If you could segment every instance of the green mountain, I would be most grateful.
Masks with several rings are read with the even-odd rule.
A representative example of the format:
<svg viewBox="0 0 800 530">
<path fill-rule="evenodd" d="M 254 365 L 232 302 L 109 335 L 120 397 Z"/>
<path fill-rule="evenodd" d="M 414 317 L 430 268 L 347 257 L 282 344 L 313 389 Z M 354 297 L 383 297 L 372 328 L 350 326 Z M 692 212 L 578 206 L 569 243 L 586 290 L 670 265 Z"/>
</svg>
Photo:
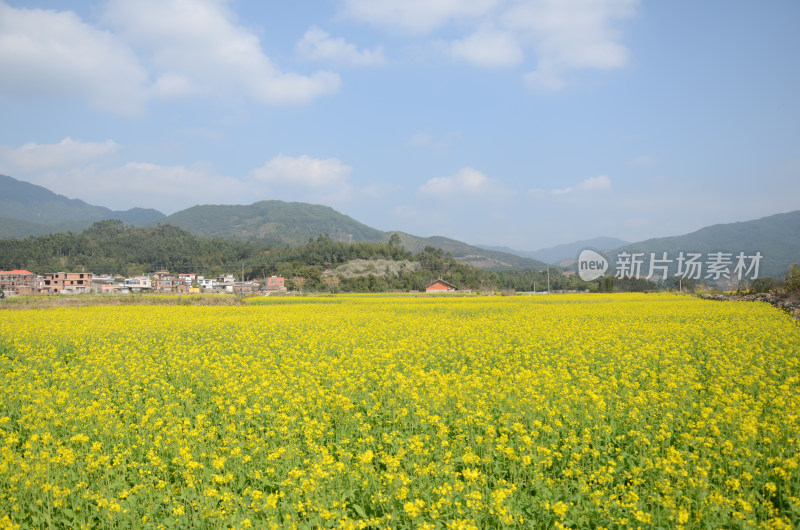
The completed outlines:
<svg viewBox="0 0 800 530">
<path fill-rule="evenodd" d="M 114 211 L 56 194 L 42 187 L 0 175 L 0 238 L 17 238 L 66 231 L 80 232 L 100 220 L 118 219 L 124 223 L 142 226 L 159 224 L 179 227 L 197 236 L 259 241 L 272 244 L 296 246 L 327 233 L 333 241 L 350 242 L 387 242 L 393 232 L 383 232 L 363 224 L 327 206 L 272 200 L 262 201 L 249 205 L 211 205 L 195 206 L 166 217 L 158 211 L 138 208 L 125 211 Z M 733 262 L 740 251 L 749 256 L 762 253 L 759 276 L 783 277 L 791 264 L 800 262 L 800 210 L 745 222 L 715 225 L 681 236 L 653 239 L 621 247 L 604 253 L 610 262 L 612 275 L 619 253 L 643 253 L 646 258 L 642 268 L 646 276 L 650 253 L 655 253 L 659 258 L 665 251 L 670 259 L 676 259 L 681 251 L 701 253 L 705 262 L 709 253 L 720 252 L 731 253 Z M 530 269 L 542 270 L 548 265 L 531 257 L 550 260 L 544 255 L 529 254 L 522 256 L 496 248 L 482 248 L 444 237 L 422 237 L 396 232 L 405 248 L 416 254 L 429 246 L 443 249 L 462 263 L 493 270 Z M 608 242 L 601 243 L 591 240 L 586 247 L 609 248 Z M 562 252 L 572 249 L 568 244 L 548 249 Z M 674 262 L 669 274 L 674 274 L 676 266 Z"/>
<path fill-rule="evenodd" d="M 29 236 L 37 236 L 52 232 L 48 226 L 6 217 L 0 217 L 0 239 L 17 238 L 21 238 Z"/>
<path fill-rule="evenodd" d="M 56 194 L 43 187 L 0 175 L 0 185 L 4 191 L 0 199 L 0 238 L 21 238 L 68 231 L 79 233 L 97 221 L 117 219 L 124 223 L 138 226 L 169 225 L 183 229 L 197 236 L 259 241 L 277 245 L 299 245 L 327 233 L 333 241 L 352 242 L 387 242 L 392 234 L 369 227 L 329 207 L 304 203 L 267 200 L 248 205 L 202 205 L 189 208 L 167 216 L 157 211 L 138 208 L 120 212 Z M 450 253 L 460 262 L 487 269 L 545 268 L 543 263 L 506 253 L 481 249 L 458 241 L 442 237 L 422 238 L 402 233 L 403 244 L 411 251 L 418 252 L 429 246 L 439 247 Z"/>
<path fill-rule="evenodd" d="M 352 242 L 387 242 L 393 232 L 383 232 L 363 224 L 327 206 L 272 200 L 267 200 L 248 205 L 203 205 L 186 209 L 159 220 L 159 223 L 173 225 L 198 236 L 258 240 L 275 244 L 298 245 L 326 233 L 333 241 Z M 460 262 L 481 268 L 494 270 L 527 268 L 540 269 L 547 267 L 544 263 L 506 253 L 486 250 L 455 240 L 439 236 L 425 238 L 397 232 L 404 247 L 415 254 L 428 246 L 438 247 L 450 253 Z"/>
<path fill-rule="evenodd" d="M 249 205 L 204 205 L 196 206 L 177 212 L 158 221 L 159 223 L 173 225 L 200 236 L 242 239 L 253 239 L 282 244 L 295 245 L 306 243 L 310 239 L 326 233 L 335 241 L 376 242 L 388 240 L 388 236 L 326 206 L 274 200 L 265 200 Z"/>
<path fill-rule="evenodd" d="M 152 209 L 135 208 L 125 211 L 113 211 L 105 207 L 89 205 L 83 201 L 56 194 L 46 188 L 15 179 L 4 175 L 0 175 L 0 189 L 4 190 L 0 196 L 0 211 L 3 215 L 0 219 L 0 238 L 18 238 L 55 232 L 72 231 L 80 231 L 90 226 L 94 221 L 117 219 L 129 224 L 140 225 L 150 224 L 164 217 L 162 213 Z"/>
<path fill-rule="evenodd" d="M 621 247 L 605 254 L 612 269 L 618 262 L 618 256 L 622 253 L 644 253 L 646 259 L 642 269 L 645 276 L 649 271 L 649 255 L 655 252 L 657 260 L 663 258 L 663 252 L 667 252 L 667 259 L 677 260 L 680 252 L 689 253 L 701 253 L 704 265 L 702 275 L 707 273 L 705 264 L 709 259 L 709 254 L 720 252 L 731 254 L 731 271 L 736 267 L 738 253 L 742 252 L 747 256 L 753 256 L 759 251 L 762 257 L 759 266 L 759 277 L 783 278 L 791 264 L 800 262 L 800 210 L 771 216 L 749 221 L 713 225 L 685 235 L 671 237 L 655 238 Z M 674 275 L 677 269 L 677 263 L 673 263 L 669 270 L 669 275 Z M 750 260 L 745 262 L 749 266 Z"/>
</svg>

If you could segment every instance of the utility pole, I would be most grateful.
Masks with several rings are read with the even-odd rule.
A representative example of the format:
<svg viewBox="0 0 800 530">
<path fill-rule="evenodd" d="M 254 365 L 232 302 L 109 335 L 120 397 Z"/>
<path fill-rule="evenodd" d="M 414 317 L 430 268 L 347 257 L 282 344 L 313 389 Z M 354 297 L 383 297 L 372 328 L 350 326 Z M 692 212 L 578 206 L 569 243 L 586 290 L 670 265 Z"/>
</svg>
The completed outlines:
<svg viewBox="0 0 800 530">
<path fill-rule="evenodd" d="M 548 264 L 547 271 L 547 291 L 549 295 L 550 293 L 550 277 L 549 270 L 549 266 Z"/>
</svg>

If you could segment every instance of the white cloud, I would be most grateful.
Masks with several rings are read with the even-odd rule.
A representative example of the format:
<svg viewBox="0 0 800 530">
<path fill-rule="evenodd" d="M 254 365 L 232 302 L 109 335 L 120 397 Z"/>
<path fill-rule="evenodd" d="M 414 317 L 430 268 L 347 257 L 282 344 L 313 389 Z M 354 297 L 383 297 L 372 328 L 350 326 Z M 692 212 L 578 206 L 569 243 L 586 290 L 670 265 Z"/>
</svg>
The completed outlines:
<svg viewBox="0 0 800 530">
<path fill-rule="evenodd" d="M 111 0 L 105 5 L 102 21 L 108 29 L 88 24 L 73 12 L 9 7 L 0 0 L 0 94 L 20 100 L 36 100 L 62 98 L 83 100 L 90 108 L 125 115 L 141 114 L 151 98 L 179 98 L 203 94 L 219 97 L 243 96 L 264 104 L 298 104 L 339 91 L 341 81 L 336 73 L 321 71 L 308 75 L 281 71 L 262 50 L 260 41 L 252 32 L 240 25 L 223 0 Z M 362 61 L 372 56 L 361 54 Z"/>
<path fill-rule="evenodd" d="M 248 193 L 246 183 L 216 173 L 214 169 L 203 164 L 167 166 L 144 162 L 130 162 L 121 166 L 109 167 L 94 165 L 78 168 L 60 174 L 52 173 L 41 175 L 36 181 L 52 190 L 70 197 L 77 197 L 89 203 L 116 209 L 126 209 L 137 206 L 155 208 L 167 214 L 198 204 L 241 203 Z"/>
<path fill-rule="evenodd" d="M 215 203 L 247 204 L 264 199 L 299 200 L 308 202 L 343 203 L 356 196 L 379 198 L 397 191 L 400 187 L 390 183 L 375 183 L 358 189 L 350 183 L 351 167 L 334 158 L 320 159 L 305 155 L 293 157 L 280 154 L 240 178 L 219 174 L 212 166 L 203 163 L 169 166 L 148 162 L 131 161 L 119 166 L 112 162 L 120 146 L 112 140 L 101 142 L 85 142 L 68 137 L 56 144 L 29 143 L 16 148 L 0 145 L 0 174 L 8 174 L 45 187 L 68 197 L 79 198 L 90 203 L 115 208 L 129 208 L 134 206 L 153 207 L 169 213 L 197 204 Z"/>
<path fill-rule="evenodd" d="M 137 207 L 153 208 L 168 214 L 199 204 L 251 204 L 258 201 L 270 199 L 307 202 L 334 206 L 351 205 L 357 200 L 372 202 L 390 196 L 400 190 L 400 186 L 390 183 L 376 183 L 356 189 L 349 181 L 349 168 L 334 159 L 322 160 L 305 155 L 295 158 L 281 156 L 250 172 L 241 179 L 220 174 L 213 166 L 201 163 L 186 165 L 163 165 L 146 162 L 131 162 L 118 166 L 92 164 L 63 171 L 44 172 L 25 179 L 68 197 L 81 199 L 91 204 L 122 210 Z M 296 179 L 299 174 L 305 178 Z"/>
<path fill-rule="evenodd" d="M 485 15 L 495 9 L 499 5 L 505 0 L 344 0 L 345 12 L 353 18 L 381 27 L 402 31 L 414 34 L 425 34 L 453 20 L 478 17 Z"/>
<path fill-rule="evenodd" d="M 555 196 L 565 195 L 576 192 L 583 192 L 600 191 L 610 189 L 612 185 L 610 178 L 604 175 L 595 177 L 591 177 L 583 180 L 573 186 L 559 189 L 553 189 L 548 191 L 540 189 L 532 189 L 527 193 L 533 197 L 541 197 L 549 195 L 557 195 Z"/>
<path fill-rule="evenodd" d="M 341 163 L 337 158 L 319 159 L 304 155 L 297 157 L 291 157 L 279 154 L 262 166 L 250 172 L 247 179 L 254 187 L 266 189 L 280 197 L 296 196 L 300 194 L 310 200 L 319 200 L 327 202 L 343 202 L 350 198 L 354 190 L 349 180 L 352 167 Z"/>
<path fill-rule="evenodd" d="M 90 203 L 118 209 L 126 209 L 134 206 L 151 207 L 169 213 L 198 204 L 247 204 L 266 199 L 299 200 L 308 202 L 341 203 L 352 197 L 355 190 L 349 181 L 351 168 L 335 159 L 318 159 L 303 155 L 296 158 L 278 155 L 264 165 L 251 171 L 242 179 L 221 175 L 212 166 L 201 164 L 168 166 L 146 162 L 129 162 L 121 166 L 110 166 L 99 164 L 82 165 L 62 171 L 47 171 L 36 174 L 27 180 L 69 197 L 76 197 Z M 387 190 L 368 187 L 361 191 L 367 195 Z"/>
<path fill-rule="evenodd" d="M 611 182 L 610 178 L 604 175 L 588 178 L 578 183 L 575 187 L 576 190 L 583 191 L 593 191 L 606 190 L 611 188 Z"/>
<path fill-rule="evenodd" d="M 159 76 L 152 88 L 152 93 L 153 97 L 164 99 L 172 99 L 196 95 L 199 91 L 193 84 L 191 80 L 185 76 L 173 73 L 166 73 Z"/>
<path fill-rule="evenodd" d="M 409 142 L 412 146 L 419 147 L 425 146 L 430 144 L 434 140 L 431 134 L 425 131 L 418 131 L 409 138 Z"/>
<path fill-rule="evenodd" d="M 571 192 L 574 188 L 565 188 L 561 189 L 554 189 L 550 191 L 551 194 L 556 195 L 564 195 Z M 536 190 L 534 191 L 538 191 L 540 190 Z"/>
<path fill-rule="evenodd" d="M 78 164 L 71 168 L 44 171 L 28 176 L 23 180 L 43 186 L 52 191 L 70 198 L 76 198 L 91 204 L 122 210 L 137 207 L 155 208 L 168 214 L 198 204 L 234 202 L 242 203 L 241 199 L 248 196 L 245 184 L 235 179 L 218 175 L 212 168 L 199 164 L 188 166 L 166 166 L 142 162 L 130 162 L 119 167 L 100 163 Z"/>
<path fill-rule="evenodd" d="M 455 196 L 501 196 L 509 193 L 499 181 L 487 177 L 481 172 L 469 167 L 465 167 L 452 176 L 432 178 L 422 185 L 419 190 L 422 194 L 444 198 Z"/>
<path fill-rule="evenodd" d="M 225 0 L 111 0 L 106 7 L 103 20 L 120 33 L 121 37 L 148 56 L 148 60 L 161 75 L 161 93 L 183 95 L 189 92 L 211 93 L 217 95 L 242 92 L 254 100 L 269 104 L 303 103 L 320 96 L 336 92 L 340 86 L 339 75 L 321 70 L 310 76 L 281 72 L 263 52 L 258 37 L 238 23 L 235 16 L 226 6 Z"/>
<path fill-rule="evenodd" d="M 620 41 L 619 23 L 634 16 L 639 0 L 358 0 L 344 0 L 344 12 L 351 17 L 378 27 L 398 30 L 415 35 L 423 35 L 450 24 L 456 37 L 442 47 L 452 57 L 486 67 L 507 67 L 522 64 L 527 50 L 535 52 L 537 63 L 536 69 L 523 75 L 523 82 L 533 90 L 557 90 L 566 86 L 570 72 L 584 69 L 607 70 L 624 67 L 629 59 L 629 51 Z"/>
<path fill-rule="evenodd" d="M 110 33 L 87 25 L 73 12 L 60 12 L 36 9 L 19 9 L 11 7 L 0 1 L 0 93 L 25 101 L 49 98 L 81 98 L 92 108 L 122 114 L 136 114 L 142 110 L 147 98 L 148 74 L 131 49 Z"/>
<path fill-rule="evenodd" d="M 565 87 L 566 83 L 564 79 L 564 73 L 561 68 L 556 68 L 546 61 L 540 61 L 538 70 L 534 72 L 529 72 L 523 75 L 523 82 L 530 90 L 538 91 L 555 92 Z"/>
<path fill-rule="evenodd" d="M 344 38 L 333 38 L 326 32 L 317 27 L 311 27 L 306 32 L 304 36 L 296 45 L 296 50 L 299 55 L 307 59 L 333 62 L 353 66 L 371 66 L 384 64 L 386 60 L 381 47 L 359 51 L 355 45 L 347 42 Z"/>
<path fill-rule="evenodd" d="M 328 189 L 346 185 L 353 168 L 343 164 L 337 158 L 323 159 L 314 158 L 304 155 L 295 158 L 279 154 L 259 168 L 252 171 L 251 176 L 253 180 L 261 182 L 301 188 Z"/>
<path fill-rule="evenodd" d="M 118 149 L 118 144 L 110 139 L 103 142 L 85 142 L 68 137 L 56 144 L 40 144 L 33 142 L 25 144 L 18 148 L 11 148 L 7 146 L 0 146 L 0 165 L 6 172 L 16 174 L 21 173 L 26 175 L 39 172 L 69 169 L 95 162 L 115 153 Z"/>
<path fill-rule="evenodd" d="M 524 80 L 532 89 L 555 90 L 565 86 L 565 77 L 570 71 L 578 69 L 590 69 L 605 70 L 623 67 L 627 64 L 629 52 L 620 42 L 620 35 L 614 23 L 633 17 L 639 0 L 537 0 L 531 2 L 517 3 L 502 15 L 504 23 L 515 30 L 533 46 L 538 58 L 537 69 L 525 75 Z"/>
<path fill-rule="evenodd" d="M 513 66 L 523 61 L 524 57 L 523 52 L 512 33 L 488 28 L 482 28 L 463 39 L 454 41 L 450 46 L 450 52 L 454 56 L 480 66 L 489 67 L 502 67 Z"/>
<path fill-rule="evenodd" d="M 230 192 L 230 185 L 234 180 L 219 176 L 212 169 L 199 164 L 195 166 L 166 166 L 144 162 L 129 162 L 119 167 L 101 169 L 93 167 L 88 170 L 75 170 L 67 174 L 72 184 L 102 195 L 108 193 L 140 193 L 146 197 L 151 195 L 160 201 L 171 201 L 189 195 L 206 198 L 205 202 Z M 150 202 L 148 197 L 145 201 Z"/>
</svg>

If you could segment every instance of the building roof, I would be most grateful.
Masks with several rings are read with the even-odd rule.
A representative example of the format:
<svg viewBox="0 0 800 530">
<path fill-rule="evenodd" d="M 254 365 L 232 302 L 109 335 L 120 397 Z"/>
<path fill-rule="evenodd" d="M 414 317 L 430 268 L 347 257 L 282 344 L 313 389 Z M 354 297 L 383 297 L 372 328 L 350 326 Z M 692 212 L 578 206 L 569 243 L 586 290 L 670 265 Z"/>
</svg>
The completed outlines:
<svg viewBox="0 0 800 530">
<path fill-rule="evenodd" d="M 26 270 L 11 270 L 9 271 L 0 271 L 0 274 L 5 275 L 32 275 L 34 274 Z"/>
<path fill-rule="evenodd" d="M 438 283 L 441 283 L 453 289 L 456 289 L 456 286 L 440 278 L 431 283 L 425 287 L 426 290 L 431 287 Z"/>
</svg>

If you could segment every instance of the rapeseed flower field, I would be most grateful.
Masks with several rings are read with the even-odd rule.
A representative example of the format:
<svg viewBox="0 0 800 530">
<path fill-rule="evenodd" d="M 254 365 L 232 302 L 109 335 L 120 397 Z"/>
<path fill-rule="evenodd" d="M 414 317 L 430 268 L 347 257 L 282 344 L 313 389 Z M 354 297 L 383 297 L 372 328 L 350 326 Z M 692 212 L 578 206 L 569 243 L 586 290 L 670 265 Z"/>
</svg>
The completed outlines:
<svg viewBox="0 0 800 530">
<path fill-rule="evenodd" d="M 578 295 L 539 297 L 307 297 L 234 307 L 168 306 L 85 307 L 68 309 L 0 311 L 0 528 L 325 528 L 797 528 L 800 521 L 800 325 L 767 304 L 714 302 L 663 293 L 659 295 Z"/>
</svg>

